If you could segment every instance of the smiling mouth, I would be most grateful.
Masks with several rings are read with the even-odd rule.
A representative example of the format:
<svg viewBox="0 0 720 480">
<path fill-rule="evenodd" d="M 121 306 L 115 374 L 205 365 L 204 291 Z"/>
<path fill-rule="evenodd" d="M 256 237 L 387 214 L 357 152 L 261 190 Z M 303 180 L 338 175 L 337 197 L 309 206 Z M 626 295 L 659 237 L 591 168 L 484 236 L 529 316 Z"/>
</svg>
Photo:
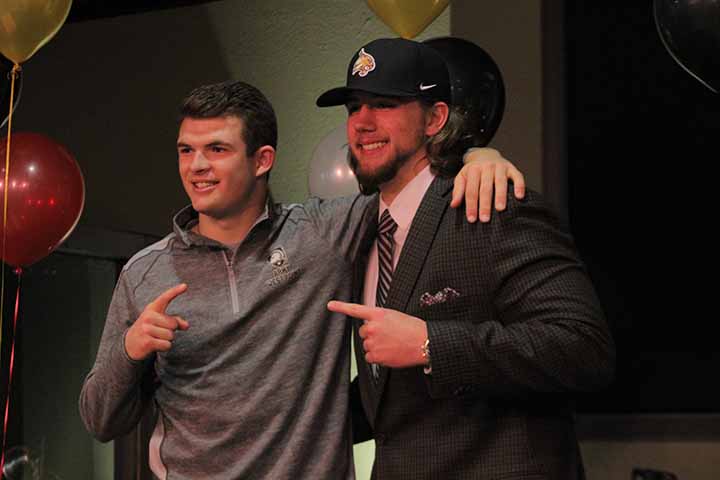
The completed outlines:
<svg viewBox="0 0 720 480">
<path fill-rule="evenodd" d="M 375 142 L 366 144 L 361 144 L 359 145 L 361 150 L 366 151 L 371 151 L 376 150 L 383 147 L 383 146 L 387 145 L 388 141 L 377 141 L 379 142 Z"/>
<path fill-rule="evenodd" d="M 204 191 L 212 188 L 218 184 L 220 182 L 216 181 L 203 181 L 201 182 L 191 182 L 195 190 L 202 191 Z"/>
</svg>

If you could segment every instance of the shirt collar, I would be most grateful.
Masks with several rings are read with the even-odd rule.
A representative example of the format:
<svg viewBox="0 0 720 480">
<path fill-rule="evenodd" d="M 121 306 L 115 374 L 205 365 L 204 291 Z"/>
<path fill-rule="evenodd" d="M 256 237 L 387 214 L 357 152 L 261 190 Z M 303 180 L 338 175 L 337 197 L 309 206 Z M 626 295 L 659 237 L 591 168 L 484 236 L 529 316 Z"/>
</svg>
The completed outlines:
<svg viewBox="0 0 720 480">
<path fill-rule="evenodd" d="M 175 232 L 187 246 L 194 245 L 210 245 L 223 246 L 220 242 L 207 238 L 195 232 L 194 228 L 198 223 L 198 213 L 192 207 L 192 205 L 188 205 L 178 212 L 173 219 L 173 228 Z M 267 220 L 274 220 L 277 214 L 272 196 L 268 193 L 263 212 L 257 218 L 248 233 L 252 232 L 255 228 L 259 224 Z"/>
<path fill-rule="evenodd" d="M 378 214 L 378 219 L 385 209 L 390 209 L 390 214 L 397 224 L 400 229 L 407 230 L 409 227 L 421 203 L 424 196 L 435 177 L 429 165 L 428 165 L 411 180 L 397 195 L 390 206 L 385 203 L 380 194 L 380 206 Z"/>
</svg>

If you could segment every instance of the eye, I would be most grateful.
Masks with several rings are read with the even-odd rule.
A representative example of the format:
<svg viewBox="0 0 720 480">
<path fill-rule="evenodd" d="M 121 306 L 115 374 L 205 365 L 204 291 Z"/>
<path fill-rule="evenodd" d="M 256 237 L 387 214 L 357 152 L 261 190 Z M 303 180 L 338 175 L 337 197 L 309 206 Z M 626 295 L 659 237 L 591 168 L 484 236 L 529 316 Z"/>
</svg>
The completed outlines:
<svg viewBox="0 0 720 480">
<path fill-rule="evenodd" d="M 359 110 L 361 104 L 357 103 L 353 103 L 355 102 L 346 104 L 346 108 L 349 115 L 351 115 Z"/>
<path fill-rule="evenodd" d="M 226 151 L 227 150 L 225 147 L 217 145 L 211 147 L 211 151 L 214 153 L 221 153 Z"/>
<path fill-rule="evenodd" d="M 397 107 L 397 102 L 390 100 L 382 100 L 377 102 L 374 106 L 374 108 L 379 109 L 392 109 Z"/>
<path fill-rule="evenodd" d="M 187 146 L 182 146 L 178 147 L 178 154 L 181 155 L 185 155 L 191 153 L 191 148 Z"/>
</svg>

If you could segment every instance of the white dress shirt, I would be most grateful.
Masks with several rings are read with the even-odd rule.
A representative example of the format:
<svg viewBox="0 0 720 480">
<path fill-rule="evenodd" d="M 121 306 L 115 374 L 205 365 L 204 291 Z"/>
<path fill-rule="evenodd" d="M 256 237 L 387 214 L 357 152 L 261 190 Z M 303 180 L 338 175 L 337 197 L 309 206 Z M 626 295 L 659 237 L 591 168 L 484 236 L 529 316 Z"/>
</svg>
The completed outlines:
<svg viewBox="0 0 720 480">
<path fill-rule="evenodd" d="M 389 206 L 383 201 L 381 195 L 378 216 L 378 220 L 386 209 L 390 209 L 390 214 L 398 226 L 393 236 L 395 243 L 393 255 L 393 270 L 395 270 L 412 222 L 426 192 L 435 177 L 429 165 L 419 173 L 402 189 Z M 371 249 L 365 276 L 364 286 L 363 303 L 369 306 L 375 306 L 379 264 L 377 242 L 376 240 Z"/>
</svg>

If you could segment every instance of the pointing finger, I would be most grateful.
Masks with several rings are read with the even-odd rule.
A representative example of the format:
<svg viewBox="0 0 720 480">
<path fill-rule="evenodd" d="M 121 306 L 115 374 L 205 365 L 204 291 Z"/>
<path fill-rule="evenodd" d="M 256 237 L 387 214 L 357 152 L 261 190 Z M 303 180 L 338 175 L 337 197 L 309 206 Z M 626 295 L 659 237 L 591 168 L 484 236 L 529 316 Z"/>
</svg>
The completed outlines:
<svg viewBox="0 0 720 480">
<path fill-rule="evenodd" d="M 328 310 L 338 313 L 341 313 L 355 318 L 367 320 L 371 317 L 373 312 L 378 309 L 375 307 L 370 307 L 363 305 L 338 301 L 330 301 L 327 306 Z"/>
<path fill-rule="evenodd" d="M 167 290 L 161 294 L 145 308 L 160 313 L 164 313 L 167 307 L 172 300 L 187 290 L 187 285 L 183 283 L 175 286 Z"/>
</svg>

